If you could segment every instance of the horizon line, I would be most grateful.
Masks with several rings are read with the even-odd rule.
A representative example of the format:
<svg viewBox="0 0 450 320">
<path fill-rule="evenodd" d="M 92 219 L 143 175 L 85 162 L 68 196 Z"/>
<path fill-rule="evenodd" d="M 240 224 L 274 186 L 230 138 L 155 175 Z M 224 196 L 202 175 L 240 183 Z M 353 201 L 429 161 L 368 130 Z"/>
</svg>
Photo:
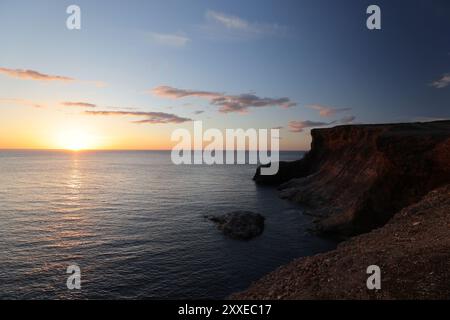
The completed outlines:
<svg viewBox="0 0 450 320">
<path fill-rule="evenodd" d="M 98 151 L 160 151 L 158 152 L 165 151 L 169 152 L 173 150 L 169 149 L 88 149 L 72 150 L 68 149 L 36 148 L 0 148 L 0 152 L 3 151 L 53 151 L 70 152 L 77 153 L 81 152 Z M 224 152 L 229 151 L 244 151 L 248 152 L 271 151 L 269 150 L 246 150 L 248 149 L 243 150 L 241 149 L 237 150 L 233 150 L 222 149 L 220 150 L 215 150 Z M 288 149 L 284 150 L 278 150 L 281 152 L 306 152 L 310 150 Z M 191 149 L 187 151 L 204 151 L 206 150 L 200 149 Z"/>
</svg>

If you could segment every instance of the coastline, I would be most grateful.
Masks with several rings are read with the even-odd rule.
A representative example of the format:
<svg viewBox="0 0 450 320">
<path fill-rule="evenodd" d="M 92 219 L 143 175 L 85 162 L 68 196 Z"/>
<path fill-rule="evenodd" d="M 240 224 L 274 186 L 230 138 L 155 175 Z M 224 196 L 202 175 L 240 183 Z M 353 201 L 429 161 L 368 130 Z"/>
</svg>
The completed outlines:
<svg viewBox="0 0 450 320">
<path fill-rule="evenodd" d="M 315 231 L 324 234 L 331 234 L 348 238 L 335 249 L 326 253 L 299 259 L 279 268 L 254 283 L 245 291 L 231 295 L 231 299 L 440 299 L 450 297 L 450 242 L 447 235 L 450 225 L 450 136 L 450 120 L 425 123 L 345 126 L 328 129 L 313 130 L 312 150 L 301 160 L 283 164 L 278 177 L 265 178 L 256 174 L 254 180 L 258 183 L 278 186 L 281 196 L 296 202 L 305 204 L 310 208 L 307 213 L 317 217 Z M 380 265 L 382 289 L 373 291 L 366 288 L 367 268 L 371 265 Z"/>
<path fill-rule="evenodd" d="M 450 295 L 450 276 L 448 272 L 450 265 L 450 241 L 448 234 L 450 223 L 450 184 L 430 193 L 420 202 L 401 211 L 385 226 L 363 235 L 358 236 L 340 244 L 337 249 L 326 253 L 299 259 L 279 268 L 251 285 L 246 291 L 232 295 L 231 299 L 241 300 L 282 299 L 410 299 L 447 299 Z M 381 290 L 368 290 L 366 286 L 367 275 L 366 270 L 369 265 L 378 265 L 381 269 Z"/>
</svg>

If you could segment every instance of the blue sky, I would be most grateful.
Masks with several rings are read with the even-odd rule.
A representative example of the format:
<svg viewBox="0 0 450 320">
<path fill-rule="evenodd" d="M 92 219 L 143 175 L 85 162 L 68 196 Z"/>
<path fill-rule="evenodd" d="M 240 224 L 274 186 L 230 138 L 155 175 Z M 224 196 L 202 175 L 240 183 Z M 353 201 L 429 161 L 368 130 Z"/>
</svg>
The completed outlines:
<svg viewBox="0 0 450 320">
<path fill-rule="evenodd" d="M 208 127 L 229 128 L 263 128 L 282 127 L 282 148 L 287 149 L 308 149 L 309 140 L 308 127 L 321 127 L 327 124 L 414 121 L 449 117 L 450 85 L 450 10 L 450 3 L 444 0 L 388 1 L 333 1 L 329 0 L 281 1 L 118 1 L 42 1 L 0 0 L 0 68 L 7 69 L 0 77 L 0 124 L 19 120 L 10 108 L 22 108 L 20 115 L 37 112 L 12 101 L 33 101 L 51 105 L 67 119 L 84 110 L 54 106 L 62 101 L 92 103 L 96 110 L 167 113 L 183 119 L 204 120 Z M 118 117 L 101 116 L 103 122 L 99 127 L 108 127 L 107 121 L 127 123 L 122 130 L 134 132 L 130 139 L 159 134 L 163 140 L 177 126 L 189 127 L 189 123 L 158 123 L 130 124 L 129 114 Z M 69 84 L 27 79 L 15 76 L 10 72 L 17 69 L 73 78 L 78 81 Z M 371 31 L 366 28 L 366 7 L 371 4 L 380 5 L 382 16 L 382 30 Z M 81 7 L 81 30 L 70 31 L 65 27 L 66 9 L 71 3 Z M 224 112 L 224 103 L 214 98 L 242 104 L 237 112 Z M 162 86 L 182 90 L 176 96 L 160 90 L 158 95 L 153 89 Z M 212 93 L 216 96 L 197 95 L 198 91 Z M 249 103 L 242 94 L 254 96 Z M 84 119 L 77 117 L 78 124 Z M 280 102 L 284 97 L 288 103 Z"/>
</svg>

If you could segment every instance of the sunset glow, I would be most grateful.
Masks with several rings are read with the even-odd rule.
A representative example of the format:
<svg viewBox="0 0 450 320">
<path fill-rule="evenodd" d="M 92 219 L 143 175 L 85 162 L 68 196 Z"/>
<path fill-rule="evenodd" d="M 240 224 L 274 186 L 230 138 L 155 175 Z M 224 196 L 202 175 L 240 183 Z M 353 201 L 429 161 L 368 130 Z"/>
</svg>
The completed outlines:
<svg viewBox="0 0 450 320">
<path fill-rule="evenodd" d="M 194 121 L 203 121 L 204 129 L 215 128 L 224 134 L 227 129 L 265 129 L 278 128 L 280 132 L 280 150 L 309 150 L 312 129 L 360 123 L 409 122 L 447 119 L 450 83 L 447 42 L 440 39 L 448 39 L 445 16 L 436 16 L 430 8 L 427 30 L 430 43 L 423 47 L 412 35 L 423 33 L 424 27 L 419 23 L 408 29 L 392 15 L 386 23 L 394 27 L 381 30 L 367 30 L 365 18 L 367 7 L 319 1 L 306 10 L 303 1 L 294 1 L 288 5 L 280 5 L 277 14 L 272 13 L 271 5 L 224 1 L 221 6 L 202 0 L 195 7 L 179 1 L 181 10 L 174 11 L 173 6 L 163 1 L 131 1 L 125 10 L 117 3 L 107 7 L 100 1 L 79 0 L 76 4 L 88 19 L 80 21 L 80 28 L 67 28 L 66 19 L 72 21 L 64 6 L 35 4 L 25 6 L 23 1 L 7 1 L 8 5 L 0 5 L 1 37 L 3 47 L 12 49 L 0 51 L 0 149 L 131 150 L 171 150 L 175 144 L 170 135 L 179 128 L 192 131 Z M 386 12 L 393 12 L 395 5 L 388 1 L 384 5 Z M 414 21 L 425 21 L 420 11 Z M 327 16 L 323 14 L 322 5 L 327 7 Z M 354 47 L 355 43 L 361 43 L 357 51 Z M 395 84 L 397 90 L 388 90 Z"/>
<path fill-rule="evenodd" d="M 58 140 L 58 145 L 60 149 L 76 151 L 90 149 L 94 149 L 98 147 L 95 137 L 86 132 L 79 129 L 74 129 L 69 131 L 63 132 L 59 135 Z"/>
<path fill-rule="evenodd" d="M 0 301 L 144 300 L 146 311 L 188 319 L 236 317 L 276 319 L 287 312 L 306 316 L 305 301 L 450 300 L 450 81 L 450 0 L 344 0 L 193 0 L 76 0 L 0 0 L 0 283 Z"/>
</svg>

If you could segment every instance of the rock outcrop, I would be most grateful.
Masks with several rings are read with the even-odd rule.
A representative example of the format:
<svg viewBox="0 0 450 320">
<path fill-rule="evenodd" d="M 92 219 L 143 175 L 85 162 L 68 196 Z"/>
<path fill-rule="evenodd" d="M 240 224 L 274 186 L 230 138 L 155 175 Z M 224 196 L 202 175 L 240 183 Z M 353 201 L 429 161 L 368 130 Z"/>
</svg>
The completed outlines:
<svg viewBox="0 0 450 320">
<path fill-rule="evenodd" d="M 264 228 L 264 224 L 265 218 L 261 215 L 256 213 L 245 211 L 236 211 L 220 216 L 212 216 L 206 217 L 210 220 L 216 223 L 219 230 L 220 230 L 227 236 L 234 239 L 239 240 L 249 240 L 262 234 Z"/>
<path fill-rule="evenodd" d="M 372 125 L 351 125 L 325 129 L 316 129 L 311 131 L 313 139 L 311 150 L 300 160 L 288 163 L 280 163 L 279 173 L 274 176 L 261 176 L 258 170 L 254 178 L 256 183 L 263 184 L 278 185 L 282 197 L 305 205 L 307 213 L 317 217 L 317 230 L 321 232 L 349 236 L 363 233 L 382 226 L 397 212 L 403 208 L 418 201 L 426 194 L 450 181 L 450 121 L 437 121 L 426 123 L 390 124 Z"/>
<path fill-rule="evenodd" d="M 339 245 L 337 249 L 330 252 L 296 260 L 267 275 L 253 284 L 248 290 L 232 295 L 232 299 L 369 299 L 448 299 L 450 295 L 450 185 L 446 185 L 428 194 L 420 201 L 400 211 L 383 227 L 366 234 L 357 236 Z M 368 290 L 366 284 L 368 276 L 367 268 L 372 265 L 380 266 L 381 273 L 381 290 Z"/>
</svg>

